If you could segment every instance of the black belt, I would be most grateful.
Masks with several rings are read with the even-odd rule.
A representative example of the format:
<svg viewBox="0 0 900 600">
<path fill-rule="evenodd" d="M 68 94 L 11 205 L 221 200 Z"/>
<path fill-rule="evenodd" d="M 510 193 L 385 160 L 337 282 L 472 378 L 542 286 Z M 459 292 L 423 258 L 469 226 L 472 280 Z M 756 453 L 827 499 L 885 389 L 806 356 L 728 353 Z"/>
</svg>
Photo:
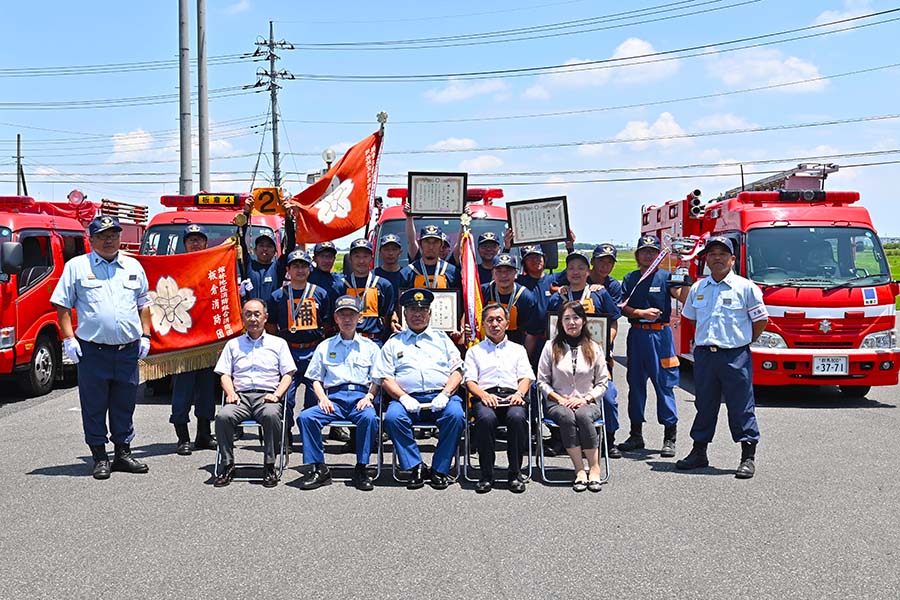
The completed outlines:
<svg viewBox="0 0 900 600">
<path fill-rule="evenodd" d="M 495 386 L 485 389 L 484 391 L 490 394 L 501 397 L 505 397 L 509 396 L 518 392 L 518 390 L 513 388 L 508 388 L 500 386 Z"/>
<path fill-rule="evenodd" d="M 335 392 L 344 391 L 357 391 L 368 392 L 370 386 L 367 384 L 364 385 L 352 383 L 347 383 L 345 384 L 341 384 L 336 386 L 332 386 L 325 389 L 326 394 L 330 394 Z"/>
<path fill-rule="evenodd" d="M 741 350 L 748 347 L 744 346 L 732 348 L 721 347 L 712 345 L 700 345 L 695 347 L 695 349 L 704 349 L 714 353 L 721 351 L 737 350 Z"/>
<path fill-rule="evenodd" d="M 266 389 L 249 389 L 247 390 L 236 390 L 236 393 L 243 393 L 248 394 L 259 393 L 266 394 L 270 393 L 274 393 L 274 390 Z"/>
<path fill-rule="evenodd" d="M 105 344 L 89 341 L 79 339 L 80 343 L 83 343 L 92 345 L 102 349 L 114 350 L 119 351 L 133 346 L 138 344 L 140 340 L 129 342 L 122 344 Z"/>
</svg>

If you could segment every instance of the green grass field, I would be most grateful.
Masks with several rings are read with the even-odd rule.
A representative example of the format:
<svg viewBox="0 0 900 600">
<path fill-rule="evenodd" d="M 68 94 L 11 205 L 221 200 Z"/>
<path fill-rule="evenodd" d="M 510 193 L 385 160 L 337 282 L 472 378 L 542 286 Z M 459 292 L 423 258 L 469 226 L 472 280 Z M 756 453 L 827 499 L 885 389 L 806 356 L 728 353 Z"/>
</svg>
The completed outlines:
<svg viewBox="0 0 900 600">
<path fill-rule="evenodd" d="M 894 280 L 900 279 L 900 254 L 887 254 L 887 257 L 892 276 Z M 900 298 L 898 298 L 896 302 L 898 310 L 900 308 Z"/>
</svg>

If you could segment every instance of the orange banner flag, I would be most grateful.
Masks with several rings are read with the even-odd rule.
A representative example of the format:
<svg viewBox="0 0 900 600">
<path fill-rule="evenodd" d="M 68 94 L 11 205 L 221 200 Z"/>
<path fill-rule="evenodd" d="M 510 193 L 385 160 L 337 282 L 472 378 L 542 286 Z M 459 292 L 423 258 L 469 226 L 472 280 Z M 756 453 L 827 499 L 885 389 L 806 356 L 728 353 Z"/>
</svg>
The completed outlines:
<svg viewBox="0 0 900 600">
<path fill-rule="evenodd" d="M 378 131 L 351 147 L 342 158 L 333 165 L 321 179 L 291 199 L 299 203 L 299 212 L 296 223 L 297 243 L 315 243 L 337 239 L 350 234 L 364 227 L 369 221 L 377 183 L 378 165 L 383 137 L 383 133 Z"/>
</svg>

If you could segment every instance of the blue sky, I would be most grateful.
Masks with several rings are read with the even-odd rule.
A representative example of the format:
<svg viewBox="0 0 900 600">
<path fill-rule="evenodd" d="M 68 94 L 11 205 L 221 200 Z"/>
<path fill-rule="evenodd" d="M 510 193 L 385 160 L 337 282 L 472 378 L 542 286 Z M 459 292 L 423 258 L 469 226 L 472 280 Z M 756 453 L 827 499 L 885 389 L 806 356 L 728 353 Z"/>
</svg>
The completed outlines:
<svg viewBox="0 0 900 600">
<path fill-rule="evenodd" d="M 305 187 L 305 173 L 323 166 L 318 154 L 328 146 L 341 150 L 375 130 L 377 111 L 389 112 L 380 182 L 398 184 L 408 170 L 469 171 L 471 184 L 529 183 L 503 186 L 508 200 L 566 194 L 579 240 L 628 242 L 637 237 L 641 204 L 659 204 L 700 187 L 707 199 L 741 182 L 732 163 L 900 149 L 900 118 L 752 133 L 638 141 L 633 139 L 890 115 L 899 111 L 900 67 L 757 91 L 744 90 L 859 71 L 898 62 L 898 21 L 862 29 L 730 52 L 707 48 L 706 55 L 642 64 L 620 60 L 619 67 L 513 78 L 455 79 L 425 82 L 363 82 L 285 81 L 281 92 L 282 148 L 286 188 L 293 194 Z M 0 194 L 14 194 L 13 159 L 16 132 L 22 133 L 29 192 L 37 198 L 61 200 L 76 186 L 94 200 L 103 197 L 147 204 L 156 212 L 160 195 L 178 190 L 178 65 L 155 70 L 68 75 L 46 68 L 173 60 L 178 56 L 177 1 L 10 2 L 3 9 L 7 27 L 0 41 Z M 304 49 L 282 52 L 279 67 L 298 75 L 390 75 L 503 70 L 632 56 L 716 43 L 896 8 L 897 4 L 875 0 L 775 1 L 717 0 L 620 2 L 528 0 L 517 2 L 364 2 L 322 3 L 251 0 L 207 0 L 208 53 L 211 58 L 254 51 L 257 36 L 268 36 L 268 20 L 275 20 L 276 37 L 297 45 L 438 37 L 513 29 L 605 16 L 604 30 L 505 43 L 443 48 L 329 51 Z M 245 93 L 210 99 L 212 170 L 215 191 L 247 191 L 261 141 L 259 131 L 268 107 L 267 93 Z M 827 188 L 859 190 L 881 234 L 900 236 L 894 196 L 900 164 L 844 169 L 829 178 Z M 11 104 L 110 99 L 172 94 L 153 105 L 65 110 L 10 110 Z M 255 83 L 258 62 L 229 60 L 209 68 L 210 89 L 229 88 Z M 566 181 L 662 175 L 685 179 L 570 184 Z M 842 164 L 899 160 L 900 153 L 830 160 Z M 496 120 L 502 117 L 589 109 L 584 114 Z M 788 162 L 746 165 L 747 172 L 794 166 Z M 560 170 L 645 169 L 631 172 L 562 174 Z M 269 154 L 260 159 L 260 182 L 272 177 Z M 491 151 L 493 147 L 563 144 L 555 147 Z M 709 165 L 697 169 L 649 170 L 652 166 Z M 614 13 L 640 9 L 657 14 L 614 17 Z M 192 57 L 196 57 L 194 7 L 191 0 Z M 659 101 L 736 92 L 703 99 L 674 102 Z M 899 17 L 897 12 L 858 23 Z M 444 150 L 436 153 L 406 154 L 413 150 Z M 538 172 L 543 175 L 490 175 Z M 619 143 L 577 144 L 607 140 Z"/>
</svg>

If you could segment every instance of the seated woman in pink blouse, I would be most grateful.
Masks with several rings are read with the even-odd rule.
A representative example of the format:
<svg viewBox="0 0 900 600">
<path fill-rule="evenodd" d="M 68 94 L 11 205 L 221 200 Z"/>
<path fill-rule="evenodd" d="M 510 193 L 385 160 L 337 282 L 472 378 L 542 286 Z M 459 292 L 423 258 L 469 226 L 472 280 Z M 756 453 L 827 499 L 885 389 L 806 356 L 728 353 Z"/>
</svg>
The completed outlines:
<svg viewBox="0 0 900 600">
<path fill-rule="evenodd" d="M 593 492 L 600 492 L 599 435 L 593 423 L 602 416 L 600 405 L 608 384 L 608 373 L 603 350 L 597 342 L 593 341 L 586 325 L 587 317 L 584 307 L 577 301 L 571 301 L 561 305 L 555 336 L 545 344 L 540 358 L 537 379 L 539 388 L 545 396 L 544 414 L 559 426 L 563 444 L 572 461 L 575 471 L 574 491 L 579 492 L 588 489 Z M 589 469 L 585 473 L 582 455 L 587 459 Z"/>
</svg>

